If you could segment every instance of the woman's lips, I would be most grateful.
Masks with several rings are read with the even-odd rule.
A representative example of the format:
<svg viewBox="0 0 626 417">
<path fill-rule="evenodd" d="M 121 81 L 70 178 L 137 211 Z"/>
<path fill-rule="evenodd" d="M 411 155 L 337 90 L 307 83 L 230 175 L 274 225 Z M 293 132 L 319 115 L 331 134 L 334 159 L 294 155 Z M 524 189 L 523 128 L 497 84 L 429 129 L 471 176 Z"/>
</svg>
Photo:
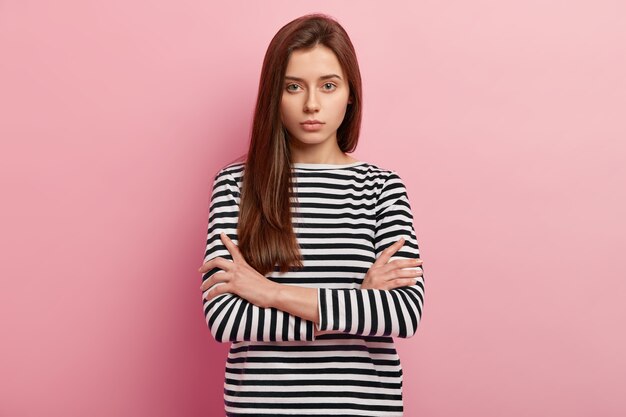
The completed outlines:
<svg viewBox="0 0 626 417">
<path fill-rule="evenodd" d="M 303 130 L 308 131 L 316 131 L 322 128 L 323 124 L 324 123 L 318 122 L 303 122 L 305 123 L 301 123 Z"/>
</svg>

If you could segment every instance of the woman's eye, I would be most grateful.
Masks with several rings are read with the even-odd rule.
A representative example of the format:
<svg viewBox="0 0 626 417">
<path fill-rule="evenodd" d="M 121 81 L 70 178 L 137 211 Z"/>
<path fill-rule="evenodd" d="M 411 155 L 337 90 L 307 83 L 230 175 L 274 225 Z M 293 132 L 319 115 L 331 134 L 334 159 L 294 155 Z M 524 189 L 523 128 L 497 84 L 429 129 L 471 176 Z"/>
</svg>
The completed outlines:
<svg viewBox="0 0 626 417">
<path fill-rule="evenodd" d="M 323 84 L 323 89 L 326 91 L 332 91 L 337 88 L 335 87 L 337 86 L 332 83 L 327 83 Z M 296 84 L 289 84 L 286 86 L 286 90 L 293 92 L 298 90 L 296 89 L 300 88 L 300 86 Z"/>
</svg>

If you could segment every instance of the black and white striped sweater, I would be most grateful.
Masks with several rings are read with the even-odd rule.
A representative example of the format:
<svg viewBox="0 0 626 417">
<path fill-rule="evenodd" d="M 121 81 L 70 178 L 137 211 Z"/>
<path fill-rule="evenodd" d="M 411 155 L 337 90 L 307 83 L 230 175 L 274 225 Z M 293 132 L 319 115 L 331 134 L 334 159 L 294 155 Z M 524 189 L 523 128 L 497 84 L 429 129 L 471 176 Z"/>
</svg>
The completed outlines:
<svg viewBox="0 0 626 417">
<path fill-rule="evenodd" d="M 424 278 L 419 276 L 414 285 L 388 290 L 360 289 L 364 276 L 382 250 L 404 236 L 406 244 L 389 260 L 420 257 L 413 225 L 413 217 L 405 185 L 397 173 L 361 161 L 342 165 L 294 163 L 294 188 L 299 204 L 292 203 L 293 225 L 303 258 L 304 269 L 282 273 L 277 268 L 266 277 L 281 284 L 318 288 L 319 324 L 273 308 L 261 308 L 231 293 L 222 294 L 209 301 L 202 299 L 206 321 L 212 335 L 218 342 L 232 342 L 225 369 L 224 398 L 227 416 L 403 416 L 402 368 L 392 337 L 408 338 L 414 335 L 421 319 L 424 300 Z M 218 236 L 223 231 L 237 244 L 237 224 L 244 163 L 236 162 L 223 167 L 214 178 L 209 215 L 208 235 L 204 262 L 218 256 L 233 260 Z M 337 330 L 341 332 L 314 336 L 314 325 L 319 330 Z M 201 278 L 206 279 L 220 269 L 214 268 Z"/>
</svg>

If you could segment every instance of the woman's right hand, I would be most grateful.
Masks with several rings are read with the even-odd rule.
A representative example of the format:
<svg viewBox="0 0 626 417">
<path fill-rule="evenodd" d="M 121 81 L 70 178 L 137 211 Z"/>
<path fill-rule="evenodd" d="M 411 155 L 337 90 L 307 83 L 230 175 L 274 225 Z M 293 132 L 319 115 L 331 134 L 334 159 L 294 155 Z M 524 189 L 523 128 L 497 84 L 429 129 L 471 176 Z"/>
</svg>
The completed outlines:
<svg viewBox="0 0 626 417">
<path fill-rule="evenodd" d="M 405 241 L 404 237 L 399 240 L 385 249 L 367 272 L 360 289 L 375 289 L 388 290 L 400 287 L 412 285 L 416 284 L 416 277 L 423 275 L 423 270 L 413 269 L 422 265 L 422 260 L 417 258 L 407 259 L 398 259 L 388 262 L 392 255 L 402 247 Z"/>
</svg>

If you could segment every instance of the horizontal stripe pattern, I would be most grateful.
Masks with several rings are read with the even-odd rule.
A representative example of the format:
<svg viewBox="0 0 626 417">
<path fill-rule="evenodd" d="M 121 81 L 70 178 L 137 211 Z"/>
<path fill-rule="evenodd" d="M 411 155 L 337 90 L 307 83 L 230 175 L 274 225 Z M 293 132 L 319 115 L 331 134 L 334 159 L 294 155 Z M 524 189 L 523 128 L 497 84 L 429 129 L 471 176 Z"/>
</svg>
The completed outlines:
<svg viewBox="0 0 626 417">
<path fill-rule="evenodd" d="M 390 290 L 364 289 L 340 289 L 318 288 L 319 330 L 337 330 L 351 334 L 381 336 L 389 336 L 406 338 L 414 335 L 418 327 L 424 300 L 424 278 L 419 276 L 415 284 Z M 389 261 L 397 259 L 420 258 L 417 240 L 413 226 L 413 218 L 407 192 L 403 182 L 397 173 L 392 172 L 386 181 L 378 200 L 376 216 L 375 250 L 377 259 L 383 250 L 402 237 L 406 240 L 403 247 L 392 256 Z M 422 270 L 422 267 L 417 267 L 412 269 Z"/>
<path fill-rule="evenodd" d="M 231 343 L 225 370 L 224 398 L 226 416 L 314 416 L 403 416 L 402 385 L 402 370 L 392 337 L 412 337 L 420 322 L 424 299 L 424 280 L 421 276 L 414 285 L 388 290 L 360 289 L 365 274 L 384 249 L 404 236 L 406 244 L 389 259 L 419 258 L 419 249 L 414 230 L 410 204 L 404 183 L 397 173 L 364 162 L 341 166 L 304 164 L 294 170 L 295 196 L 292 200 L 293 225 L 303 258 L 304 268 L 283 273 L 277 269 L 265 276 L 281 284 L 318 288 L 319 324 L 273 308 L 261 308 L 231 293 L 222 294 L 209 301 L 202 299 L 207 326 L 216 341 Z M 244 172 L 244 164 L 237 161 L 221 169 L 214 178 L 211 200 L 205 262 L 217 256 L 233 261 L 218 235 L 223 231 L 237 244 L 237 227 L 240 193 Z M 342 332 L 314 336 L 315 325 L 320 330 L 337 330 Z M 205 273 L 203 281 L 221 270 L 216 268 Z"/>
</svg>

